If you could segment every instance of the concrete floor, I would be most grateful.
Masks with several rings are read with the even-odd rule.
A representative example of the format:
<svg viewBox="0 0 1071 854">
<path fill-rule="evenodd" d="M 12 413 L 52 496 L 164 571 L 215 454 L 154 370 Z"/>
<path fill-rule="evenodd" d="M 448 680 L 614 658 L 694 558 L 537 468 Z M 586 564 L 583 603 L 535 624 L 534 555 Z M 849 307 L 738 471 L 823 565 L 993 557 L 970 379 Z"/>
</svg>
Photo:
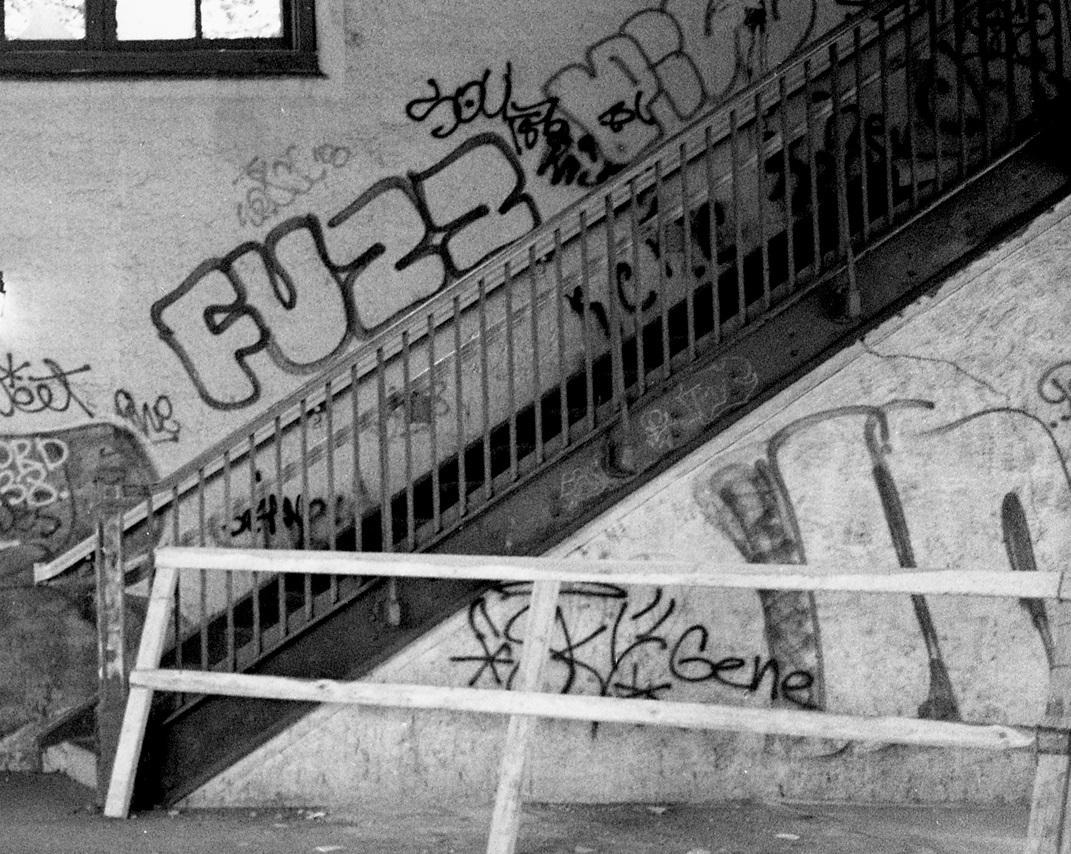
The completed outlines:
<svg viewBox="0 0 1071 854">
<path fill-rule="evenodd" d="M 1027 806 L 979 807 L 865 806 L 750 803 L 692 805 L 527 806 L 516 854 L 803 854 L 1006 854 L 1022 852 L 1027 816 Z M 388 815 L 354 811 L 348 814 L 303 810 L 203 810 L 145 813 L 126 821 L 104 820 L 93 806 L 93 792 L 59 775 L 0 773 L 0 851 L 11 854 L 225 854 L 248 851 L 252 854 L 356 854 L 475 854 L 484 850 L 489 810 L 398 812 Z"/>
</svg>

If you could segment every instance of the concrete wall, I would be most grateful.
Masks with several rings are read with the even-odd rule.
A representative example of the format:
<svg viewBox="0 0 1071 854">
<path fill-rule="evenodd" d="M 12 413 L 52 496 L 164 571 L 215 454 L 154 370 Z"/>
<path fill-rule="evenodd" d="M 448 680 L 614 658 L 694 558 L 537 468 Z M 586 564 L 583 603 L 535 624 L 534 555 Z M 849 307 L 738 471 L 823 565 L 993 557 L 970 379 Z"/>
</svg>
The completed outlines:
<svg viewBox="0 0 1071 854">
<path fill-rule="evenodd" d="M 546 3 L 317 0 L 318 35 L 325 78 L 305 80 L 151 80 L 5 81 L 2 91 L 4 169 L 0 175 L 0 265 L 8 291 L 0 326 L 0 579 L 5 588 L 30 586 L 32 563 L 49 560 L 91 533 L 100 484 L 141 487 L 174 470 L 302 382 L 325 360 L 371 336 L 385 321 L 440 289 L 485 256 L 559 210 L 730 90 L 778 63 L 801 44 L 838 22 L 857 5 L 829 0 L 788 0 L 764 17 L 755 1 L 713 5 L 699 0 Z M 292 303 L 272 291 L 260 258 L 286 267 Z M 328 268 L 375 256 L 366 271 L 345 288 Z M 19 726 L 55 711 L 12 700 Z M 443 247 L 398 268 L 398 260 L 425 239 Z M 8 649 L 8 626 L 0 622 L 0 649 Z M 456 222 L 483 204 L 488 213 Z"/>
<path fill-rule="evenodd" d="M 843 560 L 893 568 L 909 547 L 919 565 L 981 567 L 1018 571 L 1063 569 L 1071 558 L 1071 378 L 1066 283 L 1071 267 L 1071 202 L 1064 202 L 947 283 L 762 407 L 586 528 L 553 553 L 613 559 L 663 556 L 708 561 L 777 562 Z M 1047 630 L 1064 615 L 1016 601 L 925 599 L 924 616 L 906 596 L 697 593 L 676 589 L 623 590 L 600 586 L 573 590 L 564 600 L 555 635 L 547 690 L 768 706 L 811 706 L 835 712 L 902 715 L 1031 725 L 1039 721 L 1048 700 Z M 862 800 L 999 801 L 1026 797 L 1032 780 L 1033 756 L 684 732 L 634 726 L 542 723 L 526 794 L 537 800 L 698 800 L 726 797 L 809 797 Z M 190 796 L 194 805 L 316 804 L 350 808 L 373 802 L 485 801 L 491 796 L 504 723 L 497 719 L 324 706 Z M 501 688 L 509 684 L 523 640 L 514 622 L 525 606 L 525 590 L 509 587 L 491 593 L 375 674 L 378 679 Z M 663 441 L 653 419 L 647 441 Z"/>
</svg>

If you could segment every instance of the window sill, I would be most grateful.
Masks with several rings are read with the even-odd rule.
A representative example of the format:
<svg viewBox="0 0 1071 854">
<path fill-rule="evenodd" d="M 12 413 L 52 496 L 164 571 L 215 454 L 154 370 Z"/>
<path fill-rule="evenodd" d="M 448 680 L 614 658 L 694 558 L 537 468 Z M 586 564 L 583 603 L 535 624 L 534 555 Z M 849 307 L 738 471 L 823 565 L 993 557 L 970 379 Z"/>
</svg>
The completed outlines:
<svg viewBox="0 0 1071 854">
<path fill-rule="evenodd" d="M 190 50 L 182 52 L 144 51 L 116 52 L 102 51 L 15 51 L 0 55 L 0 78 L 15 79 L 54 79 L 164 77 L 196 78 L 237 77 L 322 76 L 317 53 L 280 51 L 245 51 Z"/>
</svg>

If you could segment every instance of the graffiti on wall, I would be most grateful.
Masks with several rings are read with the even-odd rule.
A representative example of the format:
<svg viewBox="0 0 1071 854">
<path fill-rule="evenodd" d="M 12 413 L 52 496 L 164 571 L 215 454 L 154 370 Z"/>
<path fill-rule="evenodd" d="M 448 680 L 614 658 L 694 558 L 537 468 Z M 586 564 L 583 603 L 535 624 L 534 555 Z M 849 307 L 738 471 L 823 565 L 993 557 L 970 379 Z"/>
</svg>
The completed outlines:
<svg viewBox="0 0 1071 854">
<path fill-rule="evenodd" d="M 431 169 L 380 180 L 325 222 L 311 214 L 289 218 L 272 229 L 262 241 L 245 241 L 225 255 L 204 260 L 178 287 L 152 305 L 151 317 L 161 339 L 176 353 L 206 405 L 230 411 L 258 402 L 263 383 L 249 360 L 263 351 L 280 370 L 294 374 L 311 373 L 354 341 L 366 340 L 398 313 L 431 296 L 491 254 L 541 223 L 537 207 L 525 189 L 525 176 L 511 147 L 499 136 L 486 133 L 470 137 Z"/>
<path fill-rule="evenodd" d="M 258 227 L 303 196 L 311 192 L 317 185 L 325 182 L 330 171 L 345 168 L 351 157 L 351 150 L 343 145 L 324 143 L 305 151 L 295 144 L 290 146 L 281 154 L 270 156 L 257 155 L 243 165 L 238 176 L 232 183 L 244 191 L 243 199 L 237 204 L 237 217 L 240 225 Z"/>
<path fill-rule="evenodd" d="M 818 412 L 794 421 L 769 437 L 764 455 L 753 463 L 737 462 L 722 466 L 696 482 L 692 493 L 705 518 L 734 544 L 743 559 L 750 563 L 805 563 L 807 553 L 796 514 L 795 502 L 783 472 L 781 456 L 788 442 L 834 420 L 858 421 L 858 442 L 865 448 L 870 467 L 866 474 L 872 483 L 897 563 L 904 568 L 916 567 L 916 556 L 901 487 L 893 473 L 889 458 L 904 451 L 892 445 L 889 416 L 896 411 L 933 411 L 932 401 L 904 399 L 878 406 L 851 405 Z M 812 700 L 818 708 L 824 707 L 825 679 L 817 613 L 813 594 L 779 591 L 758 591 L 770 655 L 788 666 L 814 675 Z M 919 717 L 946 720 L 961 719 L 959 704 L 938 639 L 938 630 L 924 596 L 911 596 L 911 605 L 927 657 L 928 683 L 926 697 L 917 710 Z M 1022 505 L 1013 490 L 1005 494 L 1002 510 L 1002 533 L 1012 570 L 1036 569 Z M 1071 490 L 1071 476 L 1061 450 L 1046 425 L 1030 413 L 1014 408 L 993 408 L 926 431 L 923 435 L 934 436 L 953 432 L 980 418 L 1000 414 L 1024 420 L 1045 430 L 1066 487 Z M 1051 634 L 1045 618 L 1031 602 L 1023 601 L 1044 645 Z"/>
<path fill-rule="evenodd" d="M 0 362 L 0 416 L 7 418 L 14 416 L 47 412 L 65 413 L 69 411 L 92 417 L 93 413 L 87 404 L 72 387 L 70 379 L 91 370 L 90 365 L 85 364 L 73 369 L 63 369 L 55 359 L 43 358 L 37 367 L 27 360 L 17 359 L 9 351 Z"/>
<path fill-rule="evenodd" d="M 712 683 L 751 694 L 768 696 L 771 703 L 811 707 L 812 673 L 787 668 L 775 658 L 710 648 L 711 629 L 700 622 L 679 628 L 678 600 L 659 587 L 641 597 L 630 597 L 626 589 L 605 583 L 563 587 L 550 646 L 548 674 L 550 689 L 563 693 L 587 693 L 624 698 L 664 699 L 666 694 L 682 684 Z M 479 651 L 454 655 L 450 661 L 470 669 L 468 684 L 510 688 L 519 668 L 523 619 L 528 609 L 530 584 L 503 584 L 478 598 L 468 609 L 468 627 Z"/>
<path fill-rule="evenodd" d="M 103 488 L 148 486 L 156 480 L 156 471 L 138 439 L 131 431 L 113 424 L 93 423 L 75 428 L 22 435 L 0 435 L 0 577 L 15 576 L 26 572 L 34 562 L 47 561 L 92 534 L 96 519 L 94 510 Z"/>
<path fill-rule="evenodd" d="M 518 154 L 542 146 L 537 173 L 554 185 L 594 186 L 610 178 L 641 153 L 742 82 L 749 81 L 781 63 L 811 37 L 817 14 L 817 0 L 778 3 L 754 2 L 703 3 L 686 0 L 663 0 L 660 6 L 633 13 L 614 32 L 589 45 L 581 61 L 567 64 L 550 75 L 541 86 L 542 99 L 525 105 L 513 99 L 512 67 L 508 62 L 504 73 L 495 76 L 490 69 L 452 89 L 433 77 L 427 80 L 429 91 L 407 102 L 405 113 L 414 122 L 432 121 L 431 135 L 445 138 L 461 126 L 481 119 L 500 120 L 508 124 Z"/>
<path fill-rule="evenodd" d="M 151 405 L 146 401 L 139 405 L 130 391 L 120 388 L 115 391 L 113 398 L 114 412 L 153 444 L 178 442 L 182 424 L 175 418 L 173 405 L 168 395 L 158 395 Z"/>
<path fill-rule="evenodd" d="M 1052 365 L 1043 372 L 1037 383 L 1037 392 L 1042 401 L 1058 409 L 1058 420 L 1049 421 L 1051 427 L 1056 428 L 1063 422 L 1071 421 L 1071 360 L 1065 360 Z"/>
</svg>

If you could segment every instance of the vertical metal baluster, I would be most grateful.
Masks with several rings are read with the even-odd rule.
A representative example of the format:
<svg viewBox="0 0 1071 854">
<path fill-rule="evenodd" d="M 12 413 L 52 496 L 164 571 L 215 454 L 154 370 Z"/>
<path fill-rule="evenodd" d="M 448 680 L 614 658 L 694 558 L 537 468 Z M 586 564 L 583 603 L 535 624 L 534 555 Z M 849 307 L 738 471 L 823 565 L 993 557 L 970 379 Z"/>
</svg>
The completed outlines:
<svg viewBox="0 0 1071 854">
<path fill-rule="evenodd" d="M 689 362 L 695 362 L 696 327 L 694 303 L 696 286 L 693 282 L 694 270 L 691 221 L 688 184 L 688 171 L 689 165 L 686 142 L 682 141 L 679 146 L 679 165 L 678 170 L 681 198 L 682 217 L 681 221 L 684 263 L 684 269 L 681 273 L 681 278 L 685 288 L 685 299 L 687 330 L 687 349 Z M 608 286 L 611 295 L 609 302 L 614 303 L 612 284 L 615 278 L 611 274 Z"/>
<path fill-rule="evenodd" d="M 611 193 L 604 195 L 604 227 L 606 235 L 607 273 L 607 288 L 608 296 L 607 305 L 608 321 L 610 328 L 610 353 L 611 365 L 612 409 L 615 402 L 622 414 L 622 426 L 627 432 L 629 422 L 625 390 L 621 327 L 619 319 L 615 287 L 616 247 L 616 224 Z"/>
<path fill-rule="evenodd" d="M 838 240 L 837 249 L 838 257 L 847 257 L 850 247 L 850 228 L 846 179 L 846 154 L 841 124 L 842 106 L 840 80 L 840 61 L 837 46 L 834 42 L 829 48 L 835 158 L 835 170 L 838 216 Z"/>
<path fill-rule="evenodd" d="M 632 285 L 632 311 L 635 328 L 637 394 L 642 396 L 646 387 L 646 377 L 643 306 L 646 294 L 640 274 L 640 236 L 638 202 L 635 177 L 629 181 L 629 219 L 632 273 L 630 281 Z M 620 296 L 620 284 L 618 287 Z"/>
<path fill-rule="evenodd" d="M 273 420 L 272 447 L 273 476 L 275 505 L 273 507 L 273 491 L 269 489 L 258 501 L 256 494 L 258 478 L 255 463 L 255 445 L 253 435 L 249 436 L 248 456 L 250 463 L 250 504 L 255 521 L 258 506 L 263 503 L 265 515 L 268 521 L 264 529 L 265 547 L 270 546 L 269 538 L 273 527 L 277 524 L 277 517 L 282 511 L 281 505 L 285 492 L 286 471 L 282 461 L 282 449 L 283 441 L 281 416 L 277 415 Z M 265 588 L 275 583 L 278 610 L 280 639 L 289 635 L 288 603 L 286 592 L 286 573 L 276 573 L 273 583 L 270 579 Z M 253 599 L 255 647 L 259 654 L 261 647 L 260 585 L 258 575 L 254 573 L 254 589 L 256 593 Z M 253 532 L 257 528 L 254 521 Z"/>
<path fill-rule="evenodd" d="M 983 139 L 983 163 L 988 164 L 992 157 L 992 128 L 990 110 L 990 93 L 993 89 L 990 76 L 990 65 L 989 24 L 987 14 L 987 6 L 983 4 L 973 4 L 974 13 L 977 17 L 978 29 L 978 46 L 979 60 L 981 65 L 979 99 L 979 107 L 981 115 Z"/>
<path fill-rule="evenodd" d="M 436 330 L 434 312 L 429 312 L 427 318 L 427 353 L 430 403 L 429 434 L 432 500 L 432 533 L 437 533 L 442 529 L 441 508 L 441 498 L 440 463 L 438 449 L 438 424 L 439 416 L 437 404 L 439 400 L 439 388 L 436 376 Z"/>
<path fill-rule="evenodd" d="M 766 127 L 761 90 L 754 95 L 754 123 L 757 223 L 762 279 L 762 308 L 764 312 L 770 309 L 771 300 L 770 266 L 766 225 L 766 184 L 765 155 Z"/>
<path fill-rule="evenodd" d="M 155 546 L 158 542 L 159 522 L 155 514 L 155 504 L 152 490 L 147 493 L 146 502 L 146 522 L 148 527 L 149 549 L 147 557 L 149 561 L 148 582 L 150 590 L 155 578 L 156 573 L 155 560 Z"/>
<path fill-rule="evenodd" d="M 581 284 L 582 312 L 581 325 L 584 359 L 585 381 L 585 424 L 588 431 L 593 429 L 595 420 L 592 344 L 591 321 L 591 312 L 590 263 L 586 211 L 582 210 L 579 213 L 579 235 L 581 259 Z"/>
<path fill-rule="evenodd" d="M 246 457 L 250 463 L 250 539 L 255 549 L 257 533 L 257 448 L 256 437 L 252 433 L 246 437 Z M 254 656 L 259 656 L 263 650 L 263 636 L 261 632 L 260 613 L 260 572 L 254 572 L 252 577 L 253 587 L 251 595 L 253 599 L 253 646 Z M 275 433 L 276 449 L 282 444 L 280 422 L 276 415 L 275 422 Z M 283 481 L 281 475 L 276 473 L 275 483 L 277 492 L 283 495 Z M 270 495 L 264 496 L 266 514 L 271 511 Z M 276 577 L 276 583 L 281 587 L 286 576 L 279 573 Z M 268 531 L 265 530 L 265 548 L 271 544 L 268 540 Z"/>
<path fill-rule="evenodd" d="M 505 310 L 504 329 L 506 341 L 506 370 L 509 457 L 509 482 L 516 481 L 518 474 L 517 428 L 515 377 L 515 346 L 513 326 L 513 286 L 509 263 L 507 260 L 503 266 L 504 282 L 503 280 Z"/>
<path fill-rule="evenodd" d="M 208 624 L 209 620 L 207 587 L 208 583 L 208 576 L 207 571 L 202 569 L 199 573 L 200 581 L 199 587 L 200 633 L 200 668 L 206 671 L 210 669 L 208 636 Z M 206 526 L 205 479 L 204 468 L 200 467 L 197 473 L 198 540 L 198 545 L 203 548 L 207 545 L 206 538 Z"/>
<path fill-rule="evenodd" d="M 956 71 L 957 131 L 958 140 L 957 161 L 957 176 L 960 181 L 966 176 L 968 159 L 966 129 L 966 87 L 963 77 L 964 35 L 961 4 L 960 0 L 951 0 L 954 26 L 954 36 L 957 61 L 955 65 Z"/>
<path fill-rule="evenodd" d="M 309 502 L 309 454 L 308 431 L 308 405 L 306 397 L 300 400 L 299 430 L 301 475 L 300 508 L 295 501 L 294 511 L 299 515 L 300 531 L 298 547 L 302 549 L 309 549 L 309 532 L 310 522 L 308 510 Z M 280 502 L 285 492 L 279 483 Z"/>
<path fill-rule="evenodd" d="M 300 402 L 299 430 L 300 440 L 301 488 L 294 511 L 299 514 L 300 526 L 299 548 L 307 551 L 310 547 L 310 518 L 309 507 L 310 503 L 309 478 L 307 399 L 302 398 Z M 303 580 L 303 609 L 306 622 L 310 622 L 313 614 L 312 574 L 304 573 Z M 279 484 L 280 501 L 285 502 L 284 496 L 285 491 Z"/>
<path fill-rule="evenodd" d="M 493 462 L 491 441 L 489 363 L 489 346 L 486 307 L 486 283 L 481 278 L 478 283 L 478 300 L 479 342 L 481 373 L 481 417 L 483 460 L 483 491 L 485 503 L 493 497 Z"/>
<path fill-rule="evenodd" d="M 654 165 L 656 203 L 656 227 L 658 247 L 657 258 L 658 280 L 662 351 L 662 378 L 667 379 L 671 373 L 671 351 L 670 330 L 668 317 L 669 299 L 665 268 L 667 247 L 665 228 L 663 184 L 661 161 L 657 159 Z"/>
<path fill-rule="evenodd" d="M 888 46 L 888 33 L 885 14 L 881 14 L 878 18 L 879 60 L 879 73 L 882 127 L 882 143 L 884 151 L 884 164 L 886 203 L 885 229 L 890 228 L 895 220 L 894 175 L 895 168 L 892 149 L 891 130 L 889 79 Z"/>
<path fill-rule="evenodd" d="M 324 509 L 323 524 L 326 534 L 329 551 L 336 551 L 337 523 L 336 507 L 338 498 L 336 492 L 334 458 L 334 398 L 332 382 L 329 378 L 325 383 L 324 392 L 325 422 L 325 463 L 327 470 L 327 505 Z M 328 578 L 329 586 L 329 600 L 332 604 L 338 601 L 338 576 L 332 575 Z"/>
<path fill-rule="evenodd" d="M 183 651 L 184 639 L 182 629 L 182 622 L 183 618 L 182 607 L 181 584 L 176 584 L 174 594 L 173 625 L 175 665 L 176 669 L 184 669 L 184 656 Z M 171 491 L 170 501 L 172 510 L 172 543 L 180 546 L 184 544 L 181 537 L 180 504 L 178 486 L 174 485 Z M 179 707 L 183 704 L 185 695 L 179 693 L 174 700 Z"/>
<path fill-rule="evenodd" d="M 862 210 L 861 215 L 862 232 L 864 241 L 869 239 L 871 229 L 869 195 L 869 148 L 866 124 L 867 113 L 864 108 L 864 73 L 862 63 L 863 52 L 860 27 L 856 26 L 853 31 L 854 68 L 855 74 L 855 97 L 857 112 L 857 127 L 859 151 L 858 158 L 860 177 L 861 201 Z"/>
<path fill-rule="evenodd" d="M 352 459 L 351 486 L 353 493 L 354 550 L 360 553 L 363 549 L 363 508 L 366 491 L 361 471 L 360 438 L 359 387 L 359 379 L 356 363 L 350 366 L 351 420 L 351 447 Z"/>
<path fill-rule="evenodd" d="M 1064 59 L 1064 27 L 1062 18 L 1063 14 L 1063 3 L 1053 1 L 1050 5 L 1051 12 L 1053 17 L 1053 41 L 1054 79 L 1061 82 L 1065 76 Z"/>
<path fill-rule="evenodd" d="M 791 165 L 791 137 L 788 119 L 787 88 L 786 78 L 782 73 L 778 78 L 778 101 L 779 125 L 782 147 L 782 159 L 783 203 L 784 211 L 783 218 L 786 240 L 787 283 L 790 291 L 796 288 L 796 268 L 794 242 L 794 218 L 792 207 L 793 187 Z M 707 174 L 709 193 L 713 190 L 712 173 L 708 155 L 707 162 Z M 710 130 L 708 126 L 707 131 L 707 150 L 709 155 L 709 144 Z"/>
<path fill-rule="evenodd" d="M 393 516 L 392 511 L 387 416 L 387 400 L 383 346 L 376 349 L 376 365 L 379 468 L 380 472 L 380 500 L 382 552 L 393 552 Z"/>
<path fill-rule="evenodd" d="M 1008 133 L 1008 147 L 1014 145 L 1016 138 L 1016 126 L 1018 122 L 1018 105 L 1016 89 L 1015 58 L 1017 51 L 1017 41 L 1014 31 L 1014 5 L 1017 0 L 1008 0 L 1001 3 L 1004 19 L 1006 86 Z"/>
<path fill-rule="evenodd" d="M 708 234 L 710 257 L 710 273 L 712 293 L 712 303 L 713 341 L 716 346 L 721 340 L 721 306 L 719 250 L 718 239 L 716 185 L 713 159 L 714 155 L 712 131 L 709 125 L 704 129 L 704 153 L 708 211 Z"/>
<path fill-rule="evenodd" d="M 531 374 L 533 407 L 535 452 L 535 466 L 542 464 L 544 457 L 541 375 L 540 362 L 541 355 L 538 322 L 538 287 L 535 249 L 531 244 L 528 249 L 527 262 L 528 260 L 531 337 Z"/>
<path fill-rule="evenodd" d="M 462 351 L 460 299 L 456 294 L 452 301 L 452 320 L 454 339 L 455 406 L 458 494 L 458 517 L 463 517 L 467 510 L 467 487 L 465 454 L 466 446 L 464 415 Z"/>
<path fill-rule="evenodd" d="M 741 326 L 747 324 L 747 311 L 744 274 L 745 247 L 743 241 L 742 210 L 740 187 L 739 156 L 739 130 L 736 108 L 730 110 L 730 142 L 733 220 L 735 232 L 735 250 L 737 281 L 737 317 Z"/>
<path fill-rule="evenodd" d="M 224 579 L 226 634 L 226 671 L 235 673 L 237 668 L 235 630 L 235 610 L 233 573 L 225 572 Z M 223 452 L 223 519 L 228 533 L 230 529 L 228 522 L 232 506 L 231 462 L 229 449 Z"/>
<path fill-rule="evenodd" d="M 324 386 L 324 413 L 323 417 L 325 436 L 325 458 L 327 486 L 327 506 L 325 510 L 326 524 L 327 550 L 335 551 L 335 529 L 334 510 L 337 498 L 336 493 L 334 462 L 334 398 L 332 381 L 327 379 Z M 332 586 L 332 601 L 335 601 L 334 590 L 335 579 L 333 575 L 328 581 Z"/>
<path fill-rule="evenodd" d="M 406 545 L 409 552 L 415 551 L 415 504 L 413 490 L 413 479 L 414 473 L 412 439 L 412 410 L 414 391 L 412 387 L 410 338 L 408 330 L 403 330 L 401 338 L 402 344 L 402 409 L 404 420 L 404 461 L 406 504 Z M 429 395 L 431 394 L 429 376 Z"/>
<path fill-rule="evenodd" d="M 932 68 L 932 76 L 930 89 L 928 96 L 931 104 L 934 166 L 934 195 L 940 194 L 943 185 L 942 172 L 942 151 L 940 118 L 941 110 L 941 100 L 937 91 L 938 57 L 938 34 L 937 3 L 929 2 L 928 27 L 929 57 Z"/>
<path fill-rule="evenodd" d="M 1027 7 L 1030 47 L 1030 64 L 1032 111 L 1036 113 L 1039 108 L 1039 103 L 1041 99 L 1041 92 L 1040 71 L 1042 60 L 1039 41 L 1038 31 L 1037 0 L 1025 0 Z M 1053 5 L 1059 5 L 1058 1 Z"/>
<path fill-rule="evenodd" d="M 915 116 L 914 54 L 913 33 L 914 28 L 911 7 L 911 0 L 906 0 L 904 13 L 905 41 L 905 104 L 906 122 L 905 127 L 908 140 L 911 183 L 910 188 L 911 213 L 917 212 L 919 206 L 918 165 L 917 138 Z"/>
<path fill-rule="evenodd" d="M 554 281 L 554 299 L 556 310 L 559 391 L 561 450 L 570 444 L 569 425 L 569 415 L 567 393 L 567 373 L 565 351 L 564 304 L 561 237 L 560 229 L 555 228 L 553 233 L 554 245 L 553 253 Z"/>
<path fill-rule="evenodd" d="M 817 168 L 814 135 L 815 130 L 814 125 L 813 105 L 814 101 L 813 85 L 810 67 L 810 60 L 805 60 L 803 66 L 804 71 L 805 97 L 806 148 L 808 161 L 811 223 L 814 259 L 813 264 L 812 279 L 817 279 L 823 266 L 822 259 Z"/>
</svg>

